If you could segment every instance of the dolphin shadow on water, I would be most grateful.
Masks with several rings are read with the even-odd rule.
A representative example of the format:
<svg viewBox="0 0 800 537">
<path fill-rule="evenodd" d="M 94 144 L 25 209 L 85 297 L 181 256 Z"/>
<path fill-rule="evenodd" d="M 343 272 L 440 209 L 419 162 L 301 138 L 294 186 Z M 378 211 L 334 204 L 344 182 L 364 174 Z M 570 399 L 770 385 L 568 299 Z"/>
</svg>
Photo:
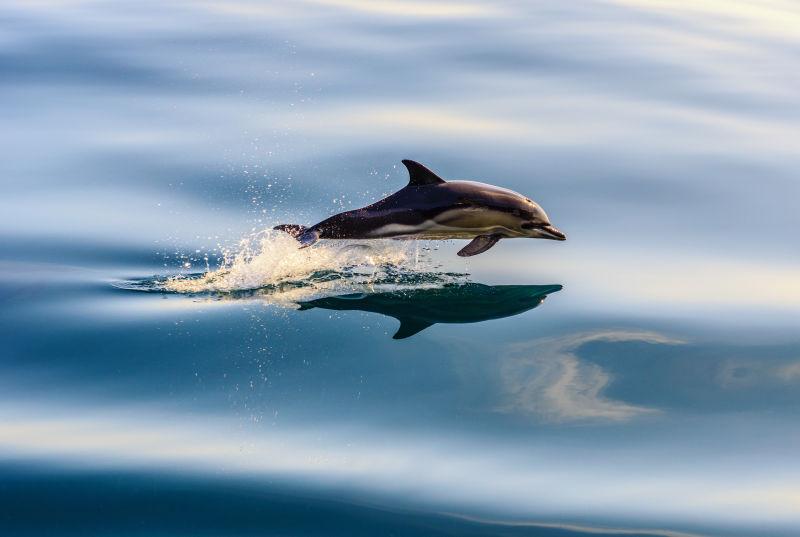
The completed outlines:
<svg viewBox="0 0 800 537">
<path fill-rule="evenodd" d="M 316 308 L 341 311 L 351 310 L 373 312 L 393 317 L 400 321 L 400 326 L 392 339 L 405 339 L 437 323 L 475 323 L 517 315 L 539 306 L 547 296 L 562 289 L 562 285 L 497 285 L 493 286 L 475 283 L 445 285 L 445 287 L 408 289 L 376 293 L 360 293 L 326 297 L 298 303 L 300 311 Z"/>
</svg>

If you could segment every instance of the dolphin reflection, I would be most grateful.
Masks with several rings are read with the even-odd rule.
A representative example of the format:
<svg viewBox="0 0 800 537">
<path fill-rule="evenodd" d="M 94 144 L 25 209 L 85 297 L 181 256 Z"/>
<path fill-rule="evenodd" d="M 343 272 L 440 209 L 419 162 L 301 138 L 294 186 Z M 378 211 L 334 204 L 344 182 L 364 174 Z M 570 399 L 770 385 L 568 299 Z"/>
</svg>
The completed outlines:
<svg viewBox="0 0 800 537">
<path fill-rule="evenodd" d="M 411 336 L 434 324 L 441 323 L 474 323 L 514 316 L 534 308 L 541 304 L 548 295 L 562 289 L 562 285 L 499 285 L 493 286 L 475 283 L 445 285 L 437 288 L 407 289 L 376 293 L 360 293 L 326 297 L 298 303 L 300 311 L 318 308 L 341 311 L 358 310 L 378 313 L 396 318 L 401 324 L 392 339 L 403 339 Z"/>
</svg>

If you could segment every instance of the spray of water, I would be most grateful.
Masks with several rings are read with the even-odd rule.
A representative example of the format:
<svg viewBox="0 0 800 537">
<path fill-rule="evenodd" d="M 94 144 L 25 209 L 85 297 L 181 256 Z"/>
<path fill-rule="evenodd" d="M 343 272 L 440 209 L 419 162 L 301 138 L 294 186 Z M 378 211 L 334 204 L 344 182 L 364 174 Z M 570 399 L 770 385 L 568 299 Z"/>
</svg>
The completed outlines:
<svg viewBox="0 0 800 537">
<path fill-rule="evenodd" d="M 261 298 L 276 303 L 285 303 L 342 293 L 361 292 L 422 286 L 433 287 L 466 280 L 467 275 L 443 272 L 431 254 L 431 250 L 418 241 L 373 240 L 360 243 L 348 241 L 322 241 L 309 248 L 300 249 L 296 240 L 286 233 L 270 230 L 266 230 L 245 238 L 234 248 L 224 253 L 223 261 L 219 267 L 201 274 L 128 282 L 120 287 L 139 290 L 210 296 L 218 299 Z"/>
</svg>

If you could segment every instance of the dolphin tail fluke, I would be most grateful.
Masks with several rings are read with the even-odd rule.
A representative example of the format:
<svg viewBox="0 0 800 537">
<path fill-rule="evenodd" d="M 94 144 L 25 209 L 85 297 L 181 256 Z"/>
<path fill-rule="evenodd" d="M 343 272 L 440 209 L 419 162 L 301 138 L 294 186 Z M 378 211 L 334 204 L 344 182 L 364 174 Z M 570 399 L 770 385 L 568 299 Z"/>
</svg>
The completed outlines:
<svg viewBox="0 0 800 537">
<path fill-rule="evenodd" d="M 393 339 L 404 339 L 414 335 L 432 325 L 434 323 L 429 323 L 424 321 L 407 318 L 400 318 L 401 325 L 397 331 L 393 336 Z"/>
<path fill-rule="evenodd" d="M 303 234 L 307 228 L 304 226 L 296 224 L 281 224 L 274 227 L 273 229 L 285 232 L 296 238 Z"/>
<path fill-rule="evenodd" d="M 300 249 L 313 245 L 319 238 L 319 231 L 311 230 L 304 226 L 296 224 L 282 224 L 274 227 L 273 229 L 286 232 L 296 239 L 301 243 Z"/>
</svg>

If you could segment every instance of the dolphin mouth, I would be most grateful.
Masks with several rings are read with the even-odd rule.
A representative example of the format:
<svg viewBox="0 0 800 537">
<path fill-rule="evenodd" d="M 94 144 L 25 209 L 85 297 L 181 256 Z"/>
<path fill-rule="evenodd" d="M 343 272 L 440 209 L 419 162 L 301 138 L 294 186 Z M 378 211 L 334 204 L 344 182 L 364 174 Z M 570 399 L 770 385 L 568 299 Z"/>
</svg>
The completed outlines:
<svg viewBox="0 0 800 537">
<path fill-rule="evenodd" d="M 566 235 L 562 232 L 553 226 L 548 224 L 538 229 L 542 234 L 544 239 L 545 238 L 553 240 L 566 241 Z"/>
</svg>

